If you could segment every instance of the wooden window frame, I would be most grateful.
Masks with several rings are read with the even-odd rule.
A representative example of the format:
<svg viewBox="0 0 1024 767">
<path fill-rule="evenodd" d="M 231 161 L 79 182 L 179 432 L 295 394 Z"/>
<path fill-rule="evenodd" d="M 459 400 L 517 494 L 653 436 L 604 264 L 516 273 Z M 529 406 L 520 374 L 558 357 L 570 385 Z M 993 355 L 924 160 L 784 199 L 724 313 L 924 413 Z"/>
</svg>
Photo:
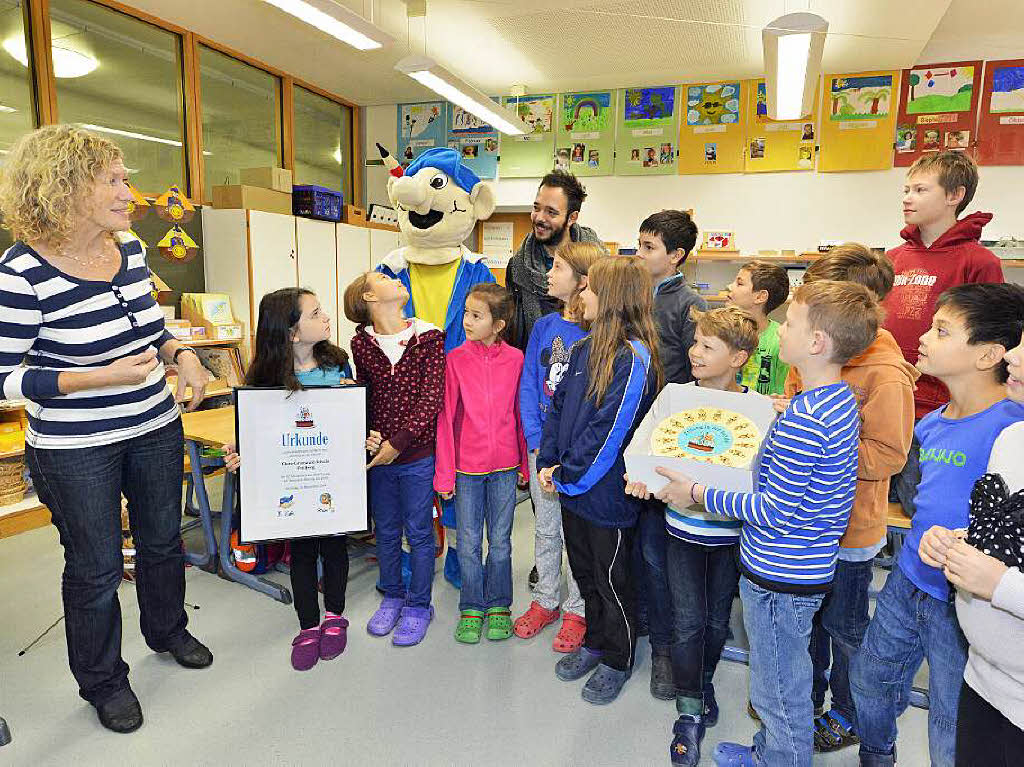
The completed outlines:
<svg viewBox="0 0 1024 767">
<path fill-rule="evenodd" d="M 115 0 L 86 0 L 110 9 L 180 36 L 181 60 L 180 80 L 183 90 L 186 182 L 189 199 L 195 204 L 205 204 L 202 195 L 204 176 L 201 85 L 199 71 L 199 45 L 207 47 L 274 76 L 277 84 L 276 115 L 279 166 L 294 170 L 294 89 L 297 85 L 352 110 L 349 155 L 352 159 L 352 187 L 354 200 L 362 200 L 364 177 L 360 127 L 361 123 L 361 109 L 357 104 L 230 47 L 195 33 L 191 30 Z M 59 120 L 51 48 L 49 0 L 26 0 L 31 48 L 33 88 L 39 125 L 56 124 Z"/>
</svg>

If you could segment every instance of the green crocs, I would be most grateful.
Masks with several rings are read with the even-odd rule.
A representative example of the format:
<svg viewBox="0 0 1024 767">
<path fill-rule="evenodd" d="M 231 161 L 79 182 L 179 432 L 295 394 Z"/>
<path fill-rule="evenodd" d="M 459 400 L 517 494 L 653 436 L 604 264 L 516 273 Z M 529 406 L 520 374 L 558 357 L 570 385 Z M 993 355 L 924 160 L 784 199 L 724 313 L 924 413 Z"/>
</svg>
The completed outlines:
<svg viewBox="0 0 1024 767">
<path fill-rule="evenodd" d="M 509 608 L 493 607 L 487 610 L 487 636 L 489 640 L 502 640 L 510 638 L 513 633 L 513 624 Z"/>
<path fill-rule="evenodd" d="M 466 610 L 461 613 L 460 619 L 455 630 L 454 637 L 458 642 L 472 644 L 479 643 L 481 636 L 484 615 L 481 611 L 475 610 Z"/>
</svg>

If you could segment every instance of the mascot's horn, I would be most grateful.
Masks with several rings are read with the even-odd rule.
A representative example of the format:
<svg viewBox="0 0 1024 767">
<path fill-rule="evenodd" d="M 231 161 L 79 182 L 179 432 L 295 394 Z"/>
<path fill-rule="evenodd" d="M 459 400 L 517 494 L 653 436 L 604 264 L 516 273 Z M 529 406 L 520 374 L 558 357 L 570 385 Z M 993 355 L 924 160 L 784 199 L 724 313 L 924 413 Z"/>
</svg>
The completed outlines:
<svg viewBox="0 0 1024 767">
<path fill-rule="evenodd" d="M 378 149 L 385 166 L 391 175 L 397 178 L 401 178 L 404 174 L 404 170 L 398 162 L 380 143 L 375 143 Z"/>
</svg>

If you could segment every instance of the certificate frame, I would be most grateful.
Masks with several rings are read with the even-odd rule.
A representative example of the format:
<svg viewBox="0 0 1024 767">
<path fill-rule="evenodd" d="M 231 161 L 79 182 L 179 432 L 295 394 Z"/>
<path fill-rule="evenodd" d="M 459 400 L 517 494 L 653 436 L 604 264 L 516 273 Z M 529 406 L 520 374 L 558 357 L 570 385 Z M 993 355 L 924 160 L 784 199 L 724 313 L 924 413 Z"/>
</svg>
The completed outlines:
<svg viewBox="0 0 1024 767">
<path fill-rule="evenodd" d="M 292 391 L 282 387 L 239 387 L 234 390 L 236 446 L 243 462 L 238 474 L 240 509 L 239 537 L 242 542 L 249 543 L 338 535 L 369 529 L 365 438 L 368 419 L 366 389 L 362 383 L 331 386 L 314 386 Z"/>
</svg>

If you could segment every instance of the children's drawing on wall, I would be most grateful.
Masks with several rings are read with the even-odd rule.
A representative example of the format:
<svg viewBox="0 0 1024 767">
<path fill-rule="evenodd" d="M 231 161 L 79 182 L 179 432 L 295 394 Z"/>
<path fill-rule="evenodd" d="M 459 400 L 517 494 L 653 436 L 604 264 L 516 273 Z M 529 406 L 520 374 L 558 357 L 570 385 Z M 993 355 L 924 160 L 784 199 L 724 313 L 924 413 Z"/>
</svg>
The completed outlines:
<svg viewBox="0 0 1024 767">
<path fill-rule="evenodd" d="M 435 121 L 440 120 L 440 103 L 430 104 L 407 104 L 401 105 L 402 113 L 401 126 L 402 130 L 401 137 L 406 139 L 418 137 L 425 133 Z"/>
<path fill-rule="evenodd" d="M 961 150 L 969 148 L 970 140 L 970 131 L 966 130 L 953 130 L 945 132 L 945 149 Z"/>
<path fill-rule="evenodd" d="M 488 124 L 475 115 L 452 103 L 449 108 L 452 109 L 450 130 L 454 133 L 485 133 L 495 130 Z"/>
<path fill-rule="evenodd" d="M 912 125 L 901 125 L 897 127 L 896 136 L 896 151 L 902 153 L 911 153 L 916 151 L 916 127 Z"/>
<path fill-rule="evenodd" d="M 686 86 L 687 96 L 687 125 L 734 124 L 738 122 L 740 105 L 739 101 L 740 83 L 734 83 L 697 85 Z"/>
<path fill-rule="evenodd" d="M 973 65 L 961 67 L 940 67 L 912 69 L 908 79 L 909 89 L 906 110 L 907 114 L 926 114 L 950 112 L 969 112 L 972 104 L 974 69 Z"/>
<path fill-rule="evenodd" d="M 674 112 L 675 86 L 663 87 L 626 89 L 624 103 L 624 121 L 628 127 L 671 125 Z"/>
<path fill-rule="evenodd" d="M 995 68 L 993 72 L 992 89 L 992 95 L 990 109 L 990 113 L 1005 113 L 1024 112 L 1024 66 L 1008 66 Z"/>
<path fill-rule="evenodd" d="M 612 94 L 608 92 L 597 92 L 593 93 L 574 93 L 562 95 L 562 106 L 561 123 L 566 132 L 600 132 L 608 129 L 611 125 L 611 102 Z"/>
<path fill-rule="evenodd" d="M 892 75 L 887 75 L 832 78 L 829 96 L 830 102 L 830 121 L 868 120 L 882 118 L 888 116 L 892 99 Z"/>
<path fill-rule="evenodd" d="M 528 96 L 506 99 L 506 106 L 515 110 L 519 117 L 526 125 L 529 133 L 538 134 L 548 133 L 552 130 L 555 105 L 555 97 L 551 95 Z"/>
<path fill-rule="evenodd" d="M 921 151 L 937 151 L 941 149 L 940 131 L 936 129 L 928 129 L 923 131 Z"/>
<path fill-rule="evenodd" d="M 717 143 L 705 143 L 704 148 L 704 157 L 705 163 L 717 163 Z"/>
<path fill-rule="evenodd" d="M 749 148 L 749 157 L 752 159 L 763 159 L 765 155 L 765 138 L 755 138 L 750 141 Z"/>
</svg>

